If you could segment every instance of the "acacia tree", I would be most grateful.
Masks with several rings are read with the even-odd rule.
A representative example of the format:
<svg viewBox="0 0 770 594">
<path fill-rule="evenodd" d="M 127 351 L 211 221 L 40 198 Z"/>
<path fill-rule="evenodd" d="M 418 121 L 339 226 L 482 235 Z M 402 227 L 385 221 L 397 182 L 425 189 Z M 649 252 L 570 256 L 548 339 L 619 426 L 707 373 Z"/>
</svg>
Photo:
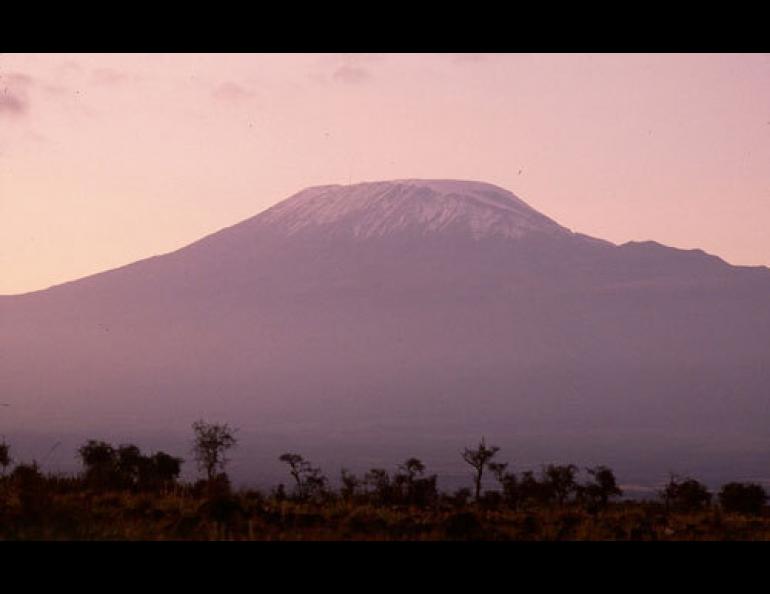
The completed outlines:
<svg viewBox="0 0 770 594">
<path fill-rule="evenodd" d="M 324 490 L 326 483 L 326 479 L 321 473 L 320 468 L 314 467 L 299 454 L 289 453 L 285 453 L 279 457 L 279 460 L 288 464 L 290 468 L 290 474 L 294 478 L 296 485 L 296 491 L 298 499 L 303 500 L 316 495 L 320 495 Z"/>
<path fill-rule="evenodd" d="M 415 457 L 411 457 L 398 467 L 398 471 L 393 478 L 392 495 L 397 498 L 399 503 L 422 506 L 428 505 L 439 497 L 436 488 L 437 475 L 424 476 L 425 468 L 424 463 Z"/>
<path fill-rule="evenodd" d="M 416 476 L 422 475 L 425 469 L 425 465 L 418 459 L 413 457 L 406 460 L 403 464 L 399 466 L 399 470 L 404 473 L 408 482 L 413 482 Z"/>
<path fill-rule="evenodd" d="M 303 467 L 309 465 L 301 455 L 292 453 L 284 453 L 279 457 L 279 461 L 289 464 L 290 470 L 290 475 L 295 479 L 297 493 L 301 498 L 302 494 L 302 475 Z"/>
<path fill-rule="evenodd" d="M 597 510 L 606 508 L 611 497 L 621 496 L 623 492 L 618 485 L 614 474 L 612 470 L 605 466 L 598 466 L 593 468 L 586 468 L 587 472 L 591 475 L 593 481 L 582 486 L 581 493 L 588 503 L 591 510 Z"/>
<path fill-rule="evenodd" d="M 425 468 L 424 464 L 418 458 L 409 458 L 403 464 L 398 466 L 398 471 L 394 477 L 394 486 L 401 499 L 408 500 L 412 495 L 415 479 L 423 473 Z"/>
<path fill-rule="evenodd" d="M 213 481 L 219 469 L 223 472 L 228 460 L 225 453 L 238 444 L 234 434 L 236 430 L 231 428 L 226 424 L 207 423 L 201 419 L 192 425 L 195 435 L 195 439 L 193 451 L 195 459 L 200 470 L 206 473 L 207 481 Z"/>
<path fill-rule="evenodd" d="M 475 500 L 478 502 L 480 498 L 481 484 L 484 469 L 490 462 L 500 448 L 496 446 L 491 446 L 487 447 L 485 441 L 483 436 L 477 449 L 465 448 L 462 455 L 464 461 L 473 467 L 474 471 L 475 495 Z"/>
</svg>

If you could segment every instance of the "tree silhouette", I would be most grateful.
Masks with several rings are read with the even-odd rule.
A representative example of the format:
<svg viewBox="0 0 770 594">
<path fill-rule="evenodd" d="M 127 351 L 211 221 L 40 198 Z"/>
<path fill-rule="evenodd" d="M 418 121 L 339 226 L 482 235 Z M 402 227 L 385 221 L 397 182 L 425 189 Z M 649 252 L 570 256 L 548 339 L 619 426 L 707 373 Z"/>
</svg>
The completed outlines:
<svg viewBox="0 0 770 594">
<path fill-rule="evenodd" d="M 755 483 L 742 483 L 732 482 L 722 486 L 718 496 L 721 507 L 727 512 L 733 512 L 750 515 L 760 515 L 768 499 L 768 495 L 764 488 L 760 485 Z"/>
<path fill-rule="evenodd" d="M 10 479 L 15 486 L 21 507 L 22 515 L 29 519 L 40 519 L 49 507 L 51 495 L 46 483 L 46 479 L 41 472 L 38 463 L 34 461 L 30 464 L 18 464 L 11 474 Z"/>
<path fill-rule="evenodd" d="M 550 502 L 552 494 L 548 485 L 538 480 L 533 471 L 529 470 L 523 472 L 517 486 L 517 496 L 518 502 L 526 505 L 537 504 L 546 504 Z"/>
<path fill-rule="evenodd" d="M 424 472 L 425 466 L 418 458 L 409 458 L 401 465 L 399 465 L 397 473 L 393 478 L 394 486 L 399 495 L 401 500 L 408 501 L 413 493 L 413 487 L 416 478 Z"/>
<path fill-rule="evenodd" d="M 506 472 L 509 463 L 498 463 L 490 462 L 488 467 L 502 487 L 502 492 L 503 500 L 514 508 L 517 508 L 520 498 L 520 493 L 518 480 L 517 476 L 513 473 Z"/>
<path fill-rule="evenodd" d="M 670 509 L 681 512 L 689 512 L 699 510 L 709 504 L 712 496 L 705 485 L 694 479 L 688 478 L 682 478 L 672 475 L 664 489 L 659 493 L 664 501 L 667 510 Z"/>
<path fill-rule="evenodd" d="M 105 442 L 96 440 L 89 440 L 77 450 L 85 468 L 85 480 L 91 486 L 97 489 L 103 489 L 115 487 L 115 481 L 117 473 L 117 464 L 118 460 L 117 453 L 111 445 Z"/>
<path fill-rule="evenodd" d="M 305 498 L 311 500 L 316 500 L 326 495 L 327 493 L 326 489 L 327 479 L 322 473 L 320 467 L 310 467 L 306 473 L 304 479 L 304 484 Z"/>
<path fill-rule="evenodd" d="M 142 483 L 150 486 L 153 488 L 167 488 L 177 480 L 180 473 L 183 460 L 161 451 L 154 454 L 149 460 L 148 476 L 143 477 Z"/>
<path fill-rule="evenodd" d="M 412 482 L 416 476 L 421 475 L 425 469 L 425 465 L 418 459 L 413 457 L 406 460 L 403 464 L 399 466 L 399 470 L 405 474 L 403 475 L 407 478 L 408 482 Z"/>
<path fill-rule="evenodd" d="M 437 499 L 438 493 L 436 488 L 437 476 L 433 475 L 426 477 L 422 476 L 425 470 L 425 465 L 418 459 L 413 457 L 408 459 L 398 467 L 398 471 L 393 480 L 392 488 L 400 503 L 421 506 L 426 506 Z"/>
<path fill-rule="evenodd" d="M 122 445 L 116 450 L 116 481 L 121 488 L 127 488 L 132 489 L 138 487 L 148 472 L 149 460 L 144 456 L 136 445 L 130 444 Z"/>
<path fill-rule="evenodd" d="M 574 464 L 565 465 L 559 465 L 549 464 L 542 469 L 543 481 L 550 494 L 550 499 L 555 499 L 558 504 L 562 505 L 566 502 L 570 495 L 576 491 L 577 487 L 575 476 L 578 469 Z"/>
<path fill-rule="evenodd" d="M 480 498 L 481 484 L 484 469 L 499 450 L 500 448 L 496 446 L 486 447 L 484 436 L 476 449 L 465 448 L 462 455 L 464 461 L 474 468 L 475 500 L 478 502 Z"/>
<path fill-rule="evenodd" d="M 341 470 L 341 478 L 342 486 L 340 490 L 340 494 L 343 499 L 347 501 L 351 501 L 356 498 L 361 481 L 355 475 L 343 467 Z"/>
<path fill-rule="evenodd" d="M 279 457 L 279 461 L 283 462 L 289 465 L 290 469 L 289 472 L 295 481 L 297 493 L 301 496 L 302 492 L 302 477 L 303 465 L 307 466 L 309 465 L 300 454 L 284 453 Z"/>
<path fill-rule="evenodd" d="M 386 469 L 377 468 L 373 468 L 364 475 L 364 482 L 367 488 L 367 493 L 370 486 L 373 490 L 369 493 L 374 496 L 375 502 L 379 504 L 386 504 L 392 502 L 392 486 L 389 474 Z"/>
<path fill-rule="evenodd" d="M 288 464 L 290 468 L 290 474 L 294 478 L 296 485 L 296 495 L 298 499 L 305 500 L 320 495 L 325 491 L 326 479 L 321 473 L 320 468 L 314 467 L 299 454 L 289 453 L 284 453 L 279 458 L 279 460 Z"/>
<path fill-rule="evenodd" d="M 617 484 L 615 476 L 612 470 L 605 466 L 598 466 L 593 468 L 586 468 L 587 472 L 591 475 L 593 482 L 582 485 L 580 489 L 580 493 L 587 502 L 591 512 L 606 508 L 610 498 L 624 494 Z"/>
<path fill-rule="evenodd" d="M 8 466 L 12 465 L 12 460 L 10 456 L 10 446 L 4 439 L 0 443 L 0 466 L 2 469 L 2 476 L 5 476 L 7 471 Z"/>
<path fill-rule="evenodd" d="M 213 481 L 219 469 L 223 471 L 228 461 L 226 452 L 237 445 L 237 440 L 234 435 L 236 430 L 230 428 L 228 424 L 207 423 L 201 419 L 192 425 L 195 435 L 193 454 L 200 470 L 206 473 L 207 481 Z"/>
<path fill-rule="evenodd" d="M 175 481 L 180 473 L 183 460 L 162 452 L 158 452 L 151 456 L 144 455 L 135 444 L 121 444 L 117 449 L 103 441 L 90 440 L 77 451 L 84 465 L 86 483 L 95 488 L 129 489 L 142 491 L 157 490 L 167 486 Z"/>
</svg>

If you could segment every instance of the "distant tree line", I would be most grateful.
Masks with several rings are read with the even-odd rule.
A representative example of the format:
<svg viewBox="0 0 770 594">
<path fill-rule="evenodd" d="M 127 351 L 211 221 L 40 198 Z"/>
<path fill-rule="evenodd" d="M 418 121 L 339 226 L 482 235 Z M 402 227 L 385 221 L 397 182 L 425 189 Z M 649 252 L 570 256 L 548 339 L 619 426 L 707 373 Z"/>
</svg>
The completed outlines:
<svg viewBox="0 0 770 594">
<path fill-rule="evenodd" d="M 537 474 L 530 470 L 518 474 L 510 471 L 508 463 L 496 461 L 500 448 L 486 443 L 483 438 L 475 447 L 466 447 L 460 455 L 471 468 L 472 488 L 461 488 L 452 493 L 439 493 L 436 474 L 427 474 L 424 462 L 411 456 L 393 471 L 374 467 L 359 477 L 343 467 L 340 478 L 341 487 L 335 492 L 320 469 L 298 453 L 287 452 L 277 458 L 287 466 L 291 487 L 280 484 L 271 493 L 272 498 L 314 504 L 322 504 L 333 500 L 378 506 L 413 506 L 423 508 L 445 503 L 455 506 L 475 505 L 481 507 L 505 506 L 514 510 L 525 510 L 538 507 L 579 505 L 590 513 L 599 513 L 623 493 L 612 470 L 605 466 L 586 468 L 588 480 L 578 481 L 579 468 L 574 465 L 545 464 Z M 0 444 L 0 480 L 17 487 L 25 510 L 33 514 L 45 505 L 45 498 L 51 489 L 72 487 L 75 483 L 94 491 L 161 492 L 180 487 L 179 476 L 184 460 L 161 451 L 146 455 L 133 443 L 114 446 L 103 441 L 89 440 L 76 451 L 85 469 L 79 477 L 49 479 L 49 489 L 43 488 L 45 479 L 37 464 L 18 464 L 9 472 L 13 462 L 10 445 L 3 440 Z M 227 425 L 200 421 L 193 424 L 194 440 L 192 454 L 203 477 L 191 486 L 192 493 L 207 498 L 211 513 L 225 516 L 232 511 L 231 487 L 226 471 L 228 452 L 237 446 L 236 431 Z M 666 510 L 674 512 L 691 512 L 705 509 L 712 505 L 713 496 L 706 486 L 693 478 L 671 476 L 658 495 Z M 768 501 L 767 491 L 760 484 L 732 482 L 722 486 L 716 497 L 721 510 L 743 514 L 760 514 Z M 482 488 L 484 476 L 491 476 L 500 488 L 486 491 Z"/>
</svg>

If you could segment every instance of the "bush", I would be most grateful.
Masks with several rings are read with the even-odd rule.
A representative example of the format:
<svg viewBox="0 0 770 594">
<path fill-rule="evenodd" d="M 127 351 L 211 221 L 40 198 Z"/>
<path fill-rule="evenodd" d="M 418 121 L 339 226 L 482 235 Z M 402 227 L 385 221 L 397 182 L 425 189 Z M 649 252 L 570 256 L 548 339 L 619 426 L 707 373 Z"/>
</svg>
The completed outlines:
<svg viewBox="0 0 770 594">
<path fill-rule="evenodd" d="M 705 485 L 694 479 L 687 478 L 681 479 L 673 475 L 661 494 L 667 509 L 680 512 L 688 512 L 697 511 L 705 507 L 710 503 L 712 496 Z"/>
<path fill-rule="evenodd" d="M 23 516 L 28 519 L 35 519 L 40 517 L 48 508 L 50 501 L 50 494 L 47 488 L 45 477 L 41 473 L 37 464 L 33 462 L 32 464 L 19 464 L 10 475 L 10 480 L 18 496 Z"/>
<path fill-rule="evenodd" d="M 598 467 L 586 469 L 593 479 L 593 481 L 580 486 L 579 494 L 588 509 L 592 514 L 607 507 L 609 500 L 613 497 L 622 496 L 622 491 L 617 484 L 616 479 L 612 470 L 604 466 L 598 466 Z"/>
<path fill-rule="evenodd" d="M 760 515 L 768 499 L 768 494 L 761 485 L 753 483 L 742 483 L 732 482 L 723 486 L 718 495 L 719 502 L 724 511 L 729 512 L 734 512 L 749 515 Z"/>
</svg>

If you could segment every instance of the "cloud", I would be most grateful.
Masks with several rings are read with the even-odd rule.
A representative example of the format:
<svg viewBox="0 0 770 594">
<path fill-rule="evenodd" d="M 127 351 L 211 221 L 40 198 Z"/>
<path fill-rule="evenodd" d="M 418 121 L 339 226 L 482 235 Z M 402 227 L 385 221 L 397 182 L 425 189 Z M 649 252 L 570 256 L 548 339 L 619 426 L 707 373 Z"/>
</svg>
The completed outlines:
<svg viewBox="0 0 770 594">
<path fill-rule="evenodd" d="M 369 53 L 339 53 L 335 54 L 324 54 L 316 60 L 314 71 L 308 75 L 318 84 L 360 84 L 368 82 L 374 77 L 374 68 L 388 56 L 383 54 Z"/>
<path fill-rule="evenodd" d="M 6 89 L 0 95 L 0 115 L 7 114 L 7 115 L 16 116 L 23 114 L 27 110 L 28 106 L 27 101 L 16 95 Z"/>
<path fill-rule="evenodd" d="M 94 84 L 101 85 L 113 85 L 121 83 L 127 79 L 127 75 L 117 70 L 110 68 L 99 68 L 91 71 L 91 80 Z"/>
<path fill-rule="evenodd" d="M 346 64 L 334 70 L 333 76 L 334 80 L 345 83 L 358 84 L 367 81 L 371 76 L 368 70 L 362 67 Z"/>
<path fill-rule="evenodd" d="M 227 101 L 236 101 L 250 97 L 254 94 L 244 87 L 234 82 L 225 82 L 216 87 L 213 92 L 213 96 L 217 99 Z"/>
<path fill-rule="evenodd" d="M 27 96 L 27 89 L 32 86 L 34 82 L 33 78 L 28 75 L 21 73 L 8 73 L 0 76 L 0 115 L 19 116 L 23 114 L 28 110 L 29 104 Z"/>
<path fill-rule="evenodd" d="M 25 88 L 31 86 L 35 80 L 30 76 L 23 73 L 14 72 L 2 75 L 1 80 L 5 82 L 7 85 L 17 87 L 23 87 Z"/>
</svg>

